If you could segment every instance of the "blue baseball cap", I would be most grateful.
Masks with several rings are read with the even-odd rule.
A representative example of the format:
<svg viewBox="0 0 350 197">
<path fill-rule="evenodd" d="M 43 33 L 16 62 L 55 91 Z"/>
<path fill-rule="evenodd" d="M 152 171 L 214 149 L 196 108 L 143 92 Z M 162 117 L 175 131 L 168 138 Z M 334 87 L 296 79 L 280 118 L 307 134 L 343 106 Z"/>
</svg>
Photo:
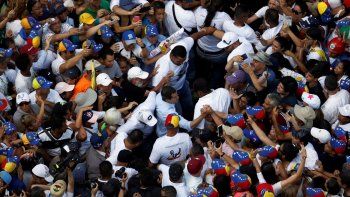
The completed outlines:
<svg viewBox="0 0 350 197">
<path fill-rule="evenodd" d="M 88 111 L 84 111 L 82 116 L 82 120 L 83 122 L 96 123 L 97 119 L 98 119 L 98 115 L 92 112 L 94 111 L 91 110 L 86 110 Z"/>
<path fill-rule="evenodd" d="M 38 145 L 40 141 L 40 139 L 37 133 L 35 132 L 28 132 L 25 134 L 28 140 L 31 145 Z"/>
<path fill-rule="evenodd" d="M 101 36 L 103 39 L 107 39 L 112 37 L 113 35 L 114 37 L 114 34 L 112 30 L 111 30 L 109 26 L 105 25 L 100 28 Z"/>
<path fill-rule="evenodd" d="M 0 48 L 0 58 L 7 58 L 11 57 L 13 53 L 13 49 L 11 48 L 8 49 Z"/>
<path fill-rule="evenodd" d="M 72 52 L 73 51 L 77 48 L 77 45 L 75 45 L 68 39 L 64 39 L 59 43 L 58 48 L 58 50 L 59 52 L 68 51 Z"/>
<path fill-rule="evenodd" d="M 91 39 L 90 38 L 91 46 L 91 47 L 95 53 L 99 52 L 103 48 L 103 44 L 99 43 L 98 43 L 95 41 Z"/>
<path fill-rule="evenodd" d="M 101 147 L 102 146 L 104 141 L 107 139 L 108 135 L 105 130 L 104 131 L 96 133 L 93 133 L 90 138 L 90 142 L 92 146 L 92 147 L 96 149 Z"/>
<path fill-rule="evenodd" d="M 12 179 L 11 175 L 7 172 L 5 171 L 1 171 L 0 174 L 0 179 L 2 179 L 7 185 L 10 184 L 10 183 Z"/>
<path fill-rule="evenodd" d="M 12 134 L 13 132 L 17 130 L 16 126 L 12 123 L 8 121 L 9 122 L 5 122 L 4 124 L 5 130 L 5 134 L 8 135 Z"/>
<path fill-rule="evenodd" d="M 33 81 L 32 85 L 35 90 L 36 90 L 40 88 L 44 88 L 48 89 L 52 86 L 52 82 L 49 81 L 45 78 L 41 76 L 37 76 L 39 77 L 36 77 Z"/>
<path fill-rule="evenodd" d="M 146 35 L 148 37 L 152 36 L 156 36 L 160 34 L 159 33 L 156 27 L 157 26 L 151 25 L 147 25 L 145 29 Z"/>
<path fill-rule="evenodd" d="M 122 36 L 122 40 L 128 45 L 135 44 L 136 42 L 136 36 L 134 32 L 135 31 L 130 30 L 126 30 L 128 31 L 123 32 Z"/>
</svg>

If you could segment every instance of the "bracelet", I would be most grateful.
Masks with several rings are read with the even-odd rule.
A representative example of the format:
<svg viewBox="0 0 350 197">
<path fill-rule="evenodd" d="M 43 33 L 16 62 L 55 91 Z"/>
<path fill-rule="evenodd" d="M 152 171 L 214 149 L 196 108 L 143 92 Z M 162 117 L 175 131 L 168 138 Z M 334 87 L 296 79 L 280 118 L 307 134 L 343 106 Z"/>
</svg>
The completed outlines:
<svg viewBox="0 0 350 197">
<path fill-rule="evenodd" d="M 126 190 L 126 188 L 122 186 L 119 188 L 122 190 Z"/>
<path fill-rule="evenodd" d="M 219 155 L 221 159 L 225 154 L 226 153 L 221 153 L 223 154 Z"/>
</svg>

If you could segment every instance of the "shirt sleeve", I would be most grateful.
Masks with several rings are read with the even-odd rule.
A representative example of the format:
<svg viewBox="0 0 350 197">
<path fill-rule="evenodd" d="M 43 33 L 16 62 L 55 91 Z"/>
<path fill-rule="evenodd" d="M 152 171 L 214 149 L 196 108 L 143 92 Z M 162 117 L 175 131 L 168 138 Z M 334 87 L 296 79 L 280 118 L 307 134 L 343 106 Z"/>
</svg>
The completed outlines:
<svg viewBox="0 0 350 197">
<path fill-rule="evenodd" d="M 261 8 L 254 14 L 259 18 L 265 17 L 263 16 L 265 15 L 267 8 L 268 10 L 268 6 L 265 6 Z"/>
<path fill-rule="evenodd" d="M 191 126 L 191 122 L 185 119 L 184 117 L 180 116 L 179 115 L 180 119 L 180 123 L 179 121 L 180 128 L 186 129 L 186 130 L 190 131 L 192 129 Z"/>
<path fill-rule="evenodd" d="M 273 191 L 276 196 L 278 196 L 281 192 L 282 188 L 281 181 L 280 181 L 276 183 L 271 187 L 273 187 Z"/>
<path fill-rule="evenodd" d="M 266 183 L 266 180 L 265 180 L 263 175 L 260 171 L 258 174 L 257 172 L 257 177 L 259 181 L 259 184 L 264 183 Z"/>
<path fill-rule="evenodd" d="M 152 78 L 152 86 L 155 87 L 160 83 L 160 82 L 166 75 L 169 70 L 169 66 L 168 63 L 165 58 L 167 58 L 169 57 L 169 60 L 167 61 L 171 61 L 169 56 L 167 54 L 166 56 L 164 56 L 157 61 L 155 65 L 157 66 L 159 65 L 158 73 Z"/>
<path fill-rule="evenodd" d="M 40 50 L 38 56 L 39 57 L 37 61 L 33 63 L 33 69 L 36 71 L 38 71 L 42 69 L 46 69 L 48 68 L 44 67 L 45 65 L 44 63 L 48 54 L 48 52 L 44 50 Z"/>
<path fill-rule="evenodd" d="M 153 146 L 153 148 L 150 156 L 149 159 L 151 163 L 156 164 L 159 162 L 160 158 L 160 153 L 158 151 L 159 147 L 156 146 L 158 145 L 157 141 L 156 141 Z"/>
<path fill-rule="evenodd" d="M 112 0 L 110 3 L 110 8 L 113 12 L 113 7 L 115 6 L 119 6 L 120 2 L 119 0 Z"/>
</svg>

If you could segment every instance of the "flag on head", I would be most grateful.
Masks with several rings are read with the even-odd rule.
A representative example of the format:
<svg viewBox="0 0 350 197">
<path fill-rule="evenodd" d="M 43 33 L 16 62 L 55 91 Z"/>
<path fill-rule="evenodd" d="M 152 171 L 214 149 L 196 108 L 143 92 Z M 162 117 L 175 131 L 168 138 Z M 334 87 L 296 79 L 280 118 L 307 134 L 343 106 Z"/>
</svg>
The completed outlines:
<svg viewBox="0 0 350 197">
<path fill-rule="evenodd" d="M 246 122 L 245 122 L 243 114 L 239 113 L 239 114 L 232 115 L 228 115 L 227 120 L 228 123 L 232 126 L 237 126 L 243 129 L 246 128 Z"/>
<path fill-rule="evenodd" d="M 261 120 L 265 118 L 265 111 L 263 107 L 261 106 L 252 106 L 254 107 L 247 106 L 246 109 L 247 114 L 256 118 L 257 119 Z"/>
<path fill-rule="evenodd" d="M 223 160 L 219 159 L 214 159 L 211 164 L 211 166 L 214 171 L 216 175 L 229 175 L 230 173 L 230 167 L 227 165 L 226 164 Z"/>
<path fill-rule="evenodd" d="M 334 131 L 336 138 L 340 140 L 345 142 L 347 141 L 346 136 L 346 132 L 343 128 L 339 127 L 336 127 Z"/>
<path fill-rule="evenodd" d="M 260 142 L 260 140 L 258 136 L 256 134 L 254 130 L 246 129 L 244 129 L 243 132 L 244 136 L 247 138 L 251 141 L 255 143 L 256 142 Z"/>
<path fill-rule="evenodd" d="M 306 187 L 306 197 L 325 197 L 325 192 L 320 188 L 312 188 L 308 187 L 307 189 Z"/>
<path fill-rule="evenodd" d="M 252 162 L 249 156 L 249 153 L 244 151 L 234 151 L 232 155 L 232 158 L 238 163 L 243 166 L 251 164 Z"/>
<path fill-rule="evenodd" d="M 251 185 L 251 181 L 249 176 L 245 174 L 241 174 L 240 172 L 236 172 L 231 175 L 231 179 L 233 183 L 233 184 L 237 189 L 239 191 L 244 191 L 249 190 L 249 189 Z"/>
<path fill-rule="evenodd" d="M 199 188 L 197 192 L 197 196 L 200 195 L 198 196 L 209 197 L 219 197 L 219 194 L 217 190 L 213 186 L 209 185 L 208 187 L 203 188 Z"/>
<path fill-rule="evenodd" d="M 278 156 L 278 152 L 274 147 L 270 146 L 264 146 L 263 148 L 259 149 L 259 155 L 263 157 L 266 157 L 270 159 L 274 159 Z"/>
<path fill-rule="evenodd" d="M 335 138 L 331 138 L 330 143 L 332 148 L 336 153 L 337 154 L 343 154 L 345 152 L 346 148 L 346 142 L 339 140 Z"/>
</svg>

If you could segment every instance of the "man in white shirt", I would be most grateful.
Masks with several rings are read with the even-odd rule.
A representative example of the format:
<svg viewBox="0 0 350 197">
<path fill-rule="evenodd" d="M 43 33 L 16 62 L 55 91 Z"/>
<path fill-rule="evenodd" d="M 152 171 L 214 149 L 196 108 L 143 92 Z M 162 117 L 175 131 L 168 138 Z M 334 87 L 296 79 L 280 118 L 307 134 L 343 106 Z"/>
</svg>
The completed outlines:
<svg viewBox="0 0 350 197">
<path fill-rule="evenodd" d="M 170 35 L 171 35 L 182 28 L 183 28 L 187 31 L 191 33 L 192 29 L 197 27 L 196 19 L 194 14 L 192 10 L 186 10 L 182 7 L 184 2 L 186 2 L 183 0 L 177 0 L 173 1 L 168 1 L 165 6 L 165 26 L 169 34 Z"/>
<path fill-rule="evenodd" d="M 339 127 L 348 132 L 350 132 L 350 104 L 347 104 L 341 107 L 338 107 L 339 113 L 337 121 L 332 125 L 332 129 L 336 129 L 334 128 Z"/>
<path fill-rule="evenodd" d="M 156 132 L 159 137 L 166 135 L 167 129 L 165 125 L 166 119 L 169 114 L 177 114 L 175 107 L 175 103 L 177 103 L 179 99 L 179 96 L 174 88 L 169 86 L 165 86 L 162 90 L 156 97 L 156 114 L 158 122 L 157 123 L 157 127 Z M 209 111 L 203 111 L 203 113 L 197 118 L 191 121 L 186 120 L 185 118 L 179 115 L 178 115 L 180 118 L 179 123 L 179 127 L 181 128 L 189 131 L 196 127 L 205 117 L 207 112 Z"/>
<path fill-rule="evenodd" d="M 190 191 L 189 190 L 186 186 L 182 179 L 183 177 L 183 168 L 179 163 L 175 163 L 171 165 L 169 166 L 171 167 L 162 164 L 158 165 L 158 171 L 159 169 L 162 173 L 162 187 L 167 186 L 172 186 L 176 189 L 177 195 L 175 196 L 180 197 L 185 197 L 190 195 Z"/>
<path fill-rule="evenodd" d="M 324 119 L 328 121 L 331 124 L 335 123 L 338 117 L 339 112 L 338 108 L 350 103 L 350 96 L 348 91 L 346 90 L 339 90 L 338 83 L 336 77 L 330 75 L 326 77 L 325 82 L 325 88 L 324 88 L 328 97 L 328 98 L 325 103 L 321 106 L 321 109 L 324 115 Z"/>
<path fill-rule="evenodd" d="M 29 94 L 33 89 L 31 85 L 32 81 L 33 81 L 34 73 L 33 73 L 31 68 L 32 64 L 29 58 L 29 55 L 27 54 L 20 54 L 16 59 L 15 64 L 16 62 L 16 66 L 19 70 L 16 77 L 15 84 L 16 92 L 24 92 Z"/>
</svg>

